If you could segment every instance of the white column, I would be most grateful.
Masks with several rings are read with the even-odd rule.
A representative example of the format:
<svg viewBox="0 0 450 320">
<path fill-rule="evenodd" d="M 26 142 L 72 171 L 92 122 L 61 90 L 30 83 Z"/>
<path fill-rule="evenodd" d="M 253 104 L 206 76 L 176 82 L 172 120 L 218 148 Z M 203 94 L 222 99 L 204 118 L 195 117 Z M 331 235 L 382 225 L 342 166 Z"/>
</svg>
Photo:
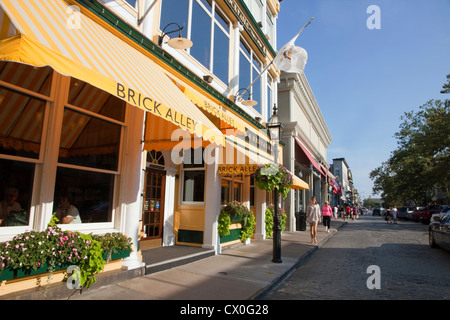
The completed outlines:
<svg viewBox="0 0 450 320">
<path fill-rule="evenodd" d="M 174 211 L 176 199 L 175 198 L 175 190 L 176 176 L 177 170 L 176 165 L 172 161 L 171 155 L 171 151 L 162 151 L 164 157 L 166 174 L 165 189 L 164 210 L 163 235 L 163 246 L 171 246 L 175 245 L 174 222 Z"/>
<path fill-rule="evenodd" d="M 126 267 L 130 270 L 146 265 L 138 259 L 137 251 L 140 213 L 142 209 L 140 199 L 140 185 L 141 181 L 140 176 L 142 161 L 142 146 L 141 144 L 144 112 L 134 107 L 126 106 L 129 110 L 128 116 L 130 120 L 127 127 L 126 138 L 124 144 L 124 153 L 122 164 L 122 170 L 120 186 L 121 216 L 120 230 L 132 239 L 132 251 L 129 257 L 124 259 L 122 265 Z"/>
<path fill-rule="evenodd" d="M 265 221 L 266 199 L 266 191 L 262 190 L 255 186 L 254 190 L 255 194 L 255 206 L 256 222 L 255 239 L 265 239 L 266 232 L 265 231 Z"/>
<path fill-rule="evenodd" d="M 218 160 L 206 165 L 206 181 L 205 204 L 205 215 L 204 238 L 203 248 L 215 248 L 216 253 L 220 253 L 220 246 L 219 242 L 220 240 L 217 229 L 218 225 L 218 218 L 220 213 L 221 177 L 217 174 L 218 168 Z M 215 148 L 215 154 L 219 154 L 219 148 Z M 205 149 L 205 153 L 209 152 L 209 147 Z M 215 157 L 216 160 L 219 158 Z"/>
</svg>

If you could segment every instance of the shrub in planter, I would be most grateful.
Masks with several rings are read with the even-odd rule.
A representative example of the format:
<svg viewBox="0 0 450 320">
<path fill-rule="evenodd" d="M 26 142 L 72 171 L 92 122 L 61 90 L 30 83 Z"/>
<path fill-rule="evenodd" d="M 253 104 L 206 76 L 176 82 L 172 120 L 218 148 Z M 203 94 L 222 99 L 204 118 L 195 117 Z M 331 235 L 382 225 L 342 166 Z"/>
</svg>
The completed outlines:
<svg viewBox="0 0 450 320">
<path fill-rule="evenodd" d="M 241 221 L 242 229 L 239 236 L 241 241 L 244 241 L 251 238 L 254 232 L 255 222 L 255 218 L 250 211 L 244 204 L 237 201 L 233 201 L 228 203 L 223 207 L 219 216 L 218 223 L 218 231 L 220 236 L 225 236 L 230 234 L 229 228 L 232 221 Z"/>
<path fill-rule="evenodd" d="M 89 288 L 92 283 L 97 281 L 95 275 L 102 271 L 106 262 L 103 256 L 104 247 L 111 251 L 129 246 L 131 248 L 131 241 L 123 235 L 117 235 L 113 234 L 107 237 L 99 236 L 64 230 L 57 226 L 58 219 L 54 216 L 45 231 L 28 231 L 16 236 L 11 240 L 6 242 L 0 243 L 0 272 L 9 272 L 13 270 L 19 270 L 24 274 L 29 274 L 33 271 L 42 271 L 51 273 L 58 268 L 66 268 L 71 265 L 75 265 L 79 267 L 79 273 L 75 275 L 79 281 L 79 286 Z"/>
<path fill-rule="evenodd" d="M 271 205 L 266 208 L 265 215 L 265 224 L 266 238 L 268 238 L 272 237 L 273 231 L 273 225 L 274 211 L 274 207 L 275 206 Z M 284 209 L 283 208 L 279 208 L 278 213 L 281 217 L 281 221 L 280 225 L 283 232 L 284 231 L 286 226 L 286 222 L 287 216 Z"/>
</svg>

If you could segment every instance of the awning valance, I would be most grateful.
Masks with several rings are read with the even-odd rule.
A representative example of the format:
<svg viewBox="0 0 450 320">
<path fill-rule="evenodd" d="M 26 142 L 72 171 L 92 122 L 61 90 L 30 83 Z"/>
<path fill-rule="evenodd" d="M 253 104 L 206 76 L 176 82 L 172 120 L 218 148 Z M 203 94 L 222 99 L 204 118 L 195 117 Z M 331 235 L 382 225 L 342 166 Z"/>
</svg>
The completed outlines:
<svg viewBox="0 0 450 320">
<path fill-rule="evenodd" d="M 0 60 L 17 62 L 39 67 L 48 65 L 61 74 L 80 79 L 156 116 L 203 139 L 220 145 L 224 145 L 224 136 L 210 120 L 186 97 L 151 58 L 130 45 L 83 13 L 84 9 L 77 6 L 81 11 L 77 11 L 65 1 L 60 0 L 54 1 L 36 0 L 26 2 L 11 0 L 1 0 L 0 5 L 0 18 L 1 22 L 0 35 L 7 38 L 0 39 Z M 75 25 L 71 19 L 77 19 Z"/>
<path fill-rule="evenodd" d="M 291 189 L 304 189 L 309 190 L 309 186 L 308 183 L 307 183 L 298 177 L 294 175 L 293 176 L 293 183 L 291 187 Z"/>
</svg>

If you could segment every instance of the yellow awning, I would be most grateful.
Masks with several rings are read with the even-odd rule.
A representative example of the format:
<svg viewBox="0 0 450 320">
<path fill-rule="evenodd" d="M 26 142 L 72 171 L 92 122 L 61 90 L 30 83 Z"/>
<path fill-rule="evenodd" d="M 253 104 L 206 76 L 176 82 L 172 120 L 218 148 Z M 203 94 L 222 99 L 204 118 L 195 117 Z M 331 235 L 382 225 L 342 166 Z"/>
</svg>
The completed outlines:
<svg viewBox="0 0 450 320">
<path fill-rule="evenodd" d="M 309 186 L 308 183 L 307 183 L 298 177 L 294 175 L 293 176 L 293 183 L 291 187 L 291 189 L 304 189 L 309 190 Z"/>
<path fill-rule="evenodd" d="M 224 136 L 220 131 L 177 87 L 165 74 L 161 68 L 144 53 L 128 44 L 83 13 L 83 8 L 78 7 L 82 12 L 73 11 L 73 7 L 61 0 L 36 0 L 24 2 L 13 0 L 1 0 L 0 5 L 0 36 L 7 37 L 0 40 L 0 60 L 17 62 L 39 67 L 48 65 L 58 72 L 87 82 L 144 110 L 210 142 L 224 145 Z M 8 20 L 12 21 L 12 26 L 8 24 Z"/>
</svg>

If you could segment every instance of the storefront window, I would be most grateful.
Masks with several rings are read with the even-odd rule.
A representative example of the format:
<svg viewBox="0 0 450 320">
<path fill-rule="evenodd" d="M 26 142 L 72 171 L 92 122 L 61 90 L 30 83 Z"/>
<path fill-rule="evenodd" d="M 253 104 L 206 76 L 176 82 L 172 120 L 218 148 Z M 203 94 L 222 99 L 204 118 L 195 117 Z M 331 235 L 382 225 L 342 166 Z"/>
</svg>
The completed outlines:
<svg viewBox="0 0 450 320">
<path fill-rule="evenodd" d="M 182 202 L 187 203 L 203 203 L 205 199 L 204 200 L 205 186 L 205 166 L 203 158 L 203 148 L 199 148 L 194 150 L 190 149 L 184 151 L 183 163 L 182 176 Z"/>
<path fill-rule="evenodd" d="M 82 81 L 72 78 L 69 92 L 68 103 L 65 107 L 63 116 L 58 158 L 58 166 L 56 175 L 53 212 L 56 212 L 60 224 L 71 224 L 103 222 L 112 222 L 113 212 L 113 197 L 116 178 L 119 173 L 119 163 L 126 104 L 125 102 L 111 95 Z"/>
<path fill-rule="evenodd" d="M 2 87 L 0 87 L 0 154 L 37 159 L 39 158 L 41 143 L 45 105 L 45 101 Z"/>
<path fill-rule="evenodd" d="M 60 223 L 64 224 L 71 223 L 71 224 L 101 222 L 108 222 L 112 221 L 113 196 L 115 176 L 111 174 L 79 170 L 60 167 L 57 170 L 55 186 L 53 213 L 55 211 Z"/>
<path fill-rule="evenodd" d="M 222 177 L 221 192 L 221 204 L 223 205 L 231 201 L 236 201 L 243 202 L 243 176 L 241 175 L 236 176 Z"/>
<path fill-rule="evenodd" d="M 0 159 L 0 196 L 2 197 L 0 201 L 0 227 L 15 226 L 24 226 L 29 225 L 31 203 L 33 180 L 34 182 L 34 173 L 35 165 L 32 163 Z"/>
<path fill-rule="evenodd" d="M 53 70 L 49 67 L 40 67 L 40 68 L 18 63 L 4 62 L 0 62 L 0 80 L 7 82 L 14 85 L 46 96 L 50 96 L 50 92 Z"/>
</svg>

